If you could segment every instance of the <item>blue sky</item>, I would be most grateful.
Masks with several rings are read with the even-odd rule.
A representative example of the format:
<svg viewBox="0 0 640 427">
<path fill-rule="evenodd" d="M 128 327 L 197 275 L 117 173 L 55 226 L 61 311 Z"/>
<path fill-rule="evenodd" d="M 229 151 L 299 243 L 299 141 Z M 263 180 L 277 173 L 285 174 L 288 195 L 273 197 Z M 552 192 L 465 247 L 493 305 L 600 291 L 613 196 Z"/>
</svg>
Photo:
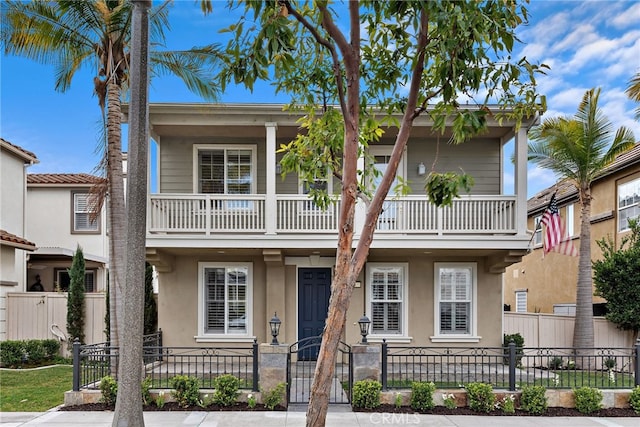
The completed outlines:
<svg viewBox="0 0 640 427">
<path fill-rule="evenodd" d="M 543 117 L 573 114 L 586 90 L 601 86 L 600 107 L 615 127 L 626 126 L 633 130 L 637 140 L 640 140 L 640 123 L 633 120 L 634 105 L 623 93 L 634 73 L 640 72 L 640 1 L 558 1 L 534 0 L 529 4 L 530 22 L 517 31 L 523 44 L 517 47 L 516 56 L 526 55 L 531 62 L 544 62 L 552 69 L 538 79 L 540 92 L 547 96 L 548 110 Z M 2 55 L 0 65 L 0 137 L 35 153 L 41 162 L 29 168 L 29 173 L 93 173 L 99 159 L 97 147 L 100 133 L 100 111 L 93 93 L 92 70 L 84 69 L 77 73 L 69 90 L 64 93 L 55 93 L 53 68 L 24 59 Z M 214 14 L 204 17 L 196 0 L 178 0 L 170 11 L 171 31 L 166 33 L 167 49 L 184 49 L 215 41 L 218 29 L 231 23 L 223 2 L 214 3 Z M 201 102 L 199 98 L 185 89 L 180 81 L 169 76 L 152 80 L 150 102 Z M 252 93 L 237 89 L 230 90 L 223 95 L 222 102 L 286 102 L 288 99 L 277 100 L 268 86 L 263 86 Z M 528 175 L 529 196 L 553 184 L 556 179 L 551 173 L 530 165 Z M 507 169 L 504 182 L 512 183 L 512 173 Z"/>
</svg>

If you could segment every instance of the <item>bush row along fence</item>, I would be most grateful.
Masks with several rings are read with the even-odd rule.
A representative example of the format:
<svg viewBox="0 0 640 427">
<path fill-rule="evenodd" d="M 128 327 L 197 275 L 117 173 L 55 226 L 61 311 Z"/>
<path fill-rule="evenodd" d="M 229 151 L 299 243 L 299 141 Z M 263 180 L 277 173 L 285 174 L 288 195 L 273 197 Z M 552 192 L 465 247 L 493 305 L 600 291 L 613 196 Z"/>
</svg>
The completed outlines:
<svg viewBox="0 0 640 427">
<path fill-rule="evenodd" d="M 155 334 L 147 335 L 143 337 L 143 357 L 145 369 L 144 376 L 150 378 L 153 388 L 166 389 L 171 388 L 170 381 L 174 376 L 185 375 L 199 378 L 201 388 L 214 388 L 214 379 L 220 375 L 231 374 L 240 379 L 240 388 L 258 391 L 258 345 L 256 341 L 251 345 L 242 347 L 166 347 L 162 345 L 162 330 Z M 115 372 L 119 359 L 118 347 L 110 346 L 108 342 L 89 345 L 85 345 L 75 342 L 73 346 L 73 390 L 100 388 L 100 380 L 105 376 L 116 377 Z"/>
<path fill-rule="evenodd" d="M 519 387 L 527 385 L 541 385 L 547 388 L 574 388 L 586 386 L 601 388 L 632 388 L 640 384 L 640 340 L 631 348 L 529 348 L 517 347 L 513 342 L 505 347 L 492 348 L 444 347 L 420 347 L 392 346 L 383 341 L 381 352 L 382 365 L 381 372 L 383 390 L 411 387 L 412 382 L 434 382 L 438 388 L 458 388 L 472 382 L 480 382 L 492 384 L 496 388 L 502 388 L 514 391 Z"/>
</svg>

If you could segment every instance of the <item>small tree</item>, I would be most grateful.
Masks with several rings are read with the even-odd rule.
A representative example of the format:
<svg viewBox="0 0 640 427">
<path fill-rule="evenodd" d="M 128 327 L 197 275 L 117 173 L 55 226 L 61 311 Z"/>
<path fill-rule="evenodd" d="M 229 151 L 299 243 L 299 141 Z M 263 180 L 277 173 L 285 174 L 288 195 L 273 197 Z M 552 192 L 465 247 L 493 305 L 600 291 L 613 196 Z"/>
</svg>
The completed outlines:
<svg viewBox="0 0 640 427">
<path fill-rule="evenodd" d="M 71 348 L 73 342 L 76 338 L 83 344 L 85 339 L 84 332 L 84 310 L 85 288 L 85 262 L 82 249 L 79 245 L 73 257 L 71 268 L 69 270 L 70 282 L 67 301 L 67 331 L 71 339 L 67 340 Z"/>
<path fill-rule="evenodd" d="M 157 307 L 154 295 L 153 284 L 153 267 L 147 262 L 145 265 L 145 293 L 144 316 L 144 333 L 145 335 L 154 333 L 157 329 Z"/>
<path fill-rule="evenodd" d="M 593 262 L 593 269 L 596 294 L 607 300 L 607 311 L 606 318 L 624 330 L 633 330 L 637 339 L 640 328 L 640 223 L 636 220 L 629 220 L 631 235 L 623 238 L 619 249 L 616 249 L 615 244 L 610 237 L 596 241 L 603 253 L 603 259 Z"/>
</svg>

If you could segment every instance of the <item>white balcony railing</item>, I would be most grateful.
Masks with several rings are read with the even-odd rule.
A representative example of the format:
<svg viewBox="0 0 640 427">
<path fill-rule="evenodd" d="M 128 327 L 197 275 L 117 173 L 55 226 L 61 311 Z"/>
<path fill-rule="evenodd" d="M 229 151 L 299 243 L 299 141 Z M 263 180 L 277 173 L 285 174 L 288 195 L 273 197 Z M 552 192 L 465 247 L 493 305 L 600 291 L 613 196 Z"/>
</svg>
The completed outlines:
<svg viewBox="0 0 640 427">
<path fill-rule="evenodd" d="M 306 195 L 276 195 L 276 202 L 270 212 L 265 195 L 179 194 L 165 194 L 151 194 L 148 222 L 149 233 L 203 234 L 222 233 L 251 233 L 262 234 L 271 232 L 278 234 L 303 233 L 337 233 L 340 201 L 333 203 L 325 210 L 319 209 Z M 516 196 L 466 196 L 455 200 L 450 207 L 437 208 L 427 200 L 426 196 L 405 196 L 387 200 L 378 221 L 377 232 L 384 234 L 430 234 L 434 235 L 455 234 L 516 234 Z M 275 216 L 273 230 L 268 230 L 267 219 Z"/>
</svg>

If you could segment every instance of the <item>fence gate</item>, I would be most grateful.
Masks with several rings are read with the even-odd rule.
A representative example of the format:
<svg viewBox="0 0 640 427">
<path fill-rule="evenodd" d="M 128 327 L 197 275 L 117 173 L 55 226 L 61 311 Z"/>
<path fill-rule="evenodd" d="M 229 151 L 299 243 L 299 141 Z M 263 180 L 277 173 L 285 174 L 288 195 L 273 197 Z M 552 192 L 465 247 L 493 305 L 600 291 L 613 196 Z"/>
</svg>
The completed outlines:
<svg viewBox="0 0 640 427">
<path fill-rule="evenodd" d="M 321 344 L 321 335 L 302 339 L 290 346 L 287 367 L 287 393 L 289 403 L 308 403 L 317 360 L 309 360 L 309 354 L 317 355 Z M 332 379 L 329 403 L 342 403 L 346 404 L 350 403 L 353 378 L 352 373 L 352 360 L 351 347 L 344 342 L 340 342 L 337 350 L 334 375 Z"/>
</svg>

